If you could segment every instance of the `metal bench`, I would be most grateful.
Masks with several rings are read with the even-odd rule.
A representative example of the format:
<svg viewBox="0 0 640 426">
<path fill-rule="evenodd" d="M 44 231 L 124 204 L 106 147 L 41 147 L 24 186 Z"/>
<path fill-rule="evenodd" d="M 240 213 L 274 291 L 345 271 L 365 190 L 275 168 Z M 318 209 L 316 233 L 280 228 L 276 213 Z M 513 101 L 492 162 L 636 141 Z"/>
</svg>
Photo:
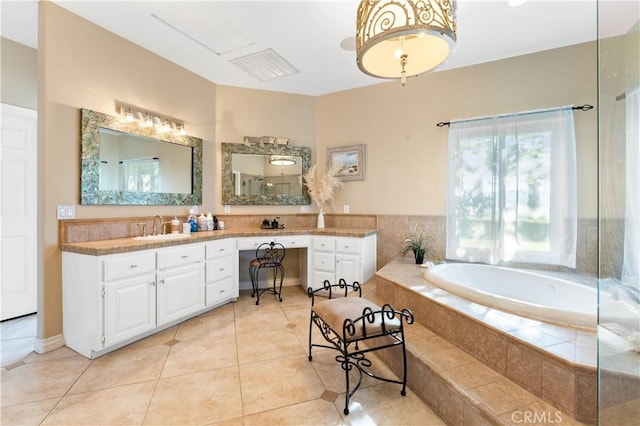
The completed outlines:
<svg viewBox="0 0 640 426">
<path fill-rule="evenodd" d="M 381 307 L 362 297 L 362 290 L 358 281 L 348 285 L 344 279 L 340 279 L 338 285 L 325 281 L 322 288 L 315 290 L 308 288 L 308 294 L 312 299 L 309 330 L 309 361 L 312 361 L 312 347 L 319 347 L 337 350 L 340 354 L 335 357 L 345 372 L 346 389 L 344 413 L 349 415 L 349 400 L 362 384 L 363 374 L 376 379 L 402 385 L 401 395 L 406 395 L 406 381 L 407 377 L 406 356 L 404 341 L 404 323 L 412 324 L 414 320 L 412 312 L 406 308 L 398 312 L 390 304 L 385 304 Z M 391 347 L 401 346 L 403 363 L 401 380 L 377 376 L 369 370 L 372 365 L 371 361 L 365 357 L 366 353 Z M 313 343 L 312 338 L 313 323 L 317 326 L 325 340 L 330 345 Z M 350 390 L 349 373 L 354 367 L 359 374 L 357 384 Z"/>
</svg>

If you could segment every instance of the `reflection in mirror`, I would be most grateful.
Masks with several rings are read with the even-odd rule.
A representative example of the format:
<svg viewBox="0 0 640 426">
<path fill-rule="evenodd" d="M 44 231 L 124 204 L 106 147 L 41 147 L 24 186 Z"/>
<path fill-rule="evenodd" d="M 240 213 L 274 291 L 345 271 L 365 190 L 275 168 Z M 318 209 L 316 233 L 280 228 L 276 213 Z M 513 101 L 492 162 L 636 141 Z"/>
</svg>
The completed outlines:
<svg viewBox="0 0 640 426">
<path fill-rule="evenodd" d="M 156 192 L 169 193 L 190 194 L 192 190 L 191 170 L 192 148 L 180 145 L 134 135 L 99 127 L 100 141 L 99 155 L 100 159 L 99 190 L 106 191 Z"/>
<path fill-rule="evenodd" d="M 190 205 L 201 204 L 202 196 L 202 140 L 191 136 L 184 136 L 169 132 L 159 132 L 154 129 L 140 126 L 135 122 L 126 122 L 117 117 L 82 109 L 82 149 L 81 204 L 122 205 Z"/>
<path fill-rule="evenodd" d="M 253 154 L 232 154 L 232 167 L 233 173 L 234 195 L 241 196 L 302 196 L 302 157 L 287 156 L 283 158 L 274 156 Z"/>
<path fill-rule="evenodd" d="M 311 149 L 307 147 L 294 147 L 268 144 L 262 145 L 254 145 L 222 143 L 222 159 L 223 169 L 222 173 L 223 189 L 222 194 L 223 204 L 238 205 L 302 205 L 311 203 L 303 184 L 302 175 L 308 172 L 310 165 Z"/>
</svg>

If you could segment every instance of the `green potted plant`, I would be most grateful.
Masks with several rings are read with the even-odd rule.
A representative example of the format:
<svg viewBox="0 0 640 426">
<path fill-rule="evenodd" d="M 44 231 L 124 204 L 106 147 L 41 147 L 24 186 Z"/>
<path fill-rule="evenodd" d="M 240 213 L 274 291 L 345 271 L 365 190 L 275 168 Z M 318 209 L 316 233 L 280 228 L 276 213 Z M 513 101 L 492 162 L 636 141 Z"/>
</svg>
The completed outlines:
<svg viewBox="0 0 640 426">
<path fill-rule="evenodd" d="M 434 240 L 421 228 L 415 223 L 410 229 L 409 236 L 403 241 L 403 245 L 399 252 L 400 257 L 405 257 L 410 252 L 412 252 L 414 256 L 416 264 L 424 264 L 425 258 L 429 261 L 435 263 L 439 262 L 438 254 L 430 247 Z"/>
</svg>

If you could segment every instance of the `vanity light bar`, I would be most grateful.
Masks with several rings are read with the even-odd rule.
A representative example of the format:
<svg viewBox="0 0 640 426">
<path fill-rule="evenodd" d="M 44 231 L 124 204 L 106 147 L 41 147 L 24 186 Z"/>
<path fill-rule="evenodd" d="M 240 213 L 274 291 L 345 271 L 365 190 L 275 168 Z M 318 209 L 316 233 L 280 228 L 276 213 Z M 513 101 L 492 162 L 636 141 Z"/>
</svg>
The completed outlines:
<svg viewBox="0 0 640 426">
<path fill-rule="evenodd" d="M 159 133 L 167 133 L 173 131 L 177 132 L 181 136 L 187 135 L 186 134 L 184 123 L 169 118 L 163 117 L 147 112 L 143 112 L 135 110 L 129 107 L 119 106 L 116 109 L 122 119 L 128 122 L 137 122 L 142 127 L 150 128 L 155 127 Z"/>
<path fill-rule="evenodd" d="M 244 143 L 250 145 L 248 144 L 271 145 L 281 145 L 288 146 L 292 140 L 289 138 L 285 138 L 268 136 L 256 137 L 248 136 L 244 136 Z"/>
</svg>

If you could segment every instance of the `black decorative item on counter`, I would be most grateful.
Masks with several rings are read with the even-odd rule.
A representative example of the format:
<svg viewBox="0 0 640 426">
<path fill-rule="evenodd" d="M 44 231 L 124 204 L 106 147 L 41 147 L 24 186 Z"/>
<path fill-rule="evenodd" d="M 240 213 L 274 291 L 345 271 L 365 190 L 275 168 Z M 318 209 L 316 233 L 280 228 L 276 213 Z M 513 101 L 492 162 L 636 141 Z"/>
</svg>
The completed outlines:
<svg viewBox="0 0 640 426">
<path fill-rule="evenodd" d="M 266 218 L 262 221 L 261 229 L 284 229 L 284 224 L 280 224 L 279 221 L 280 217 L 275 217 L 272 221 L 268 221 L 270 220 Z"/>
</svg>

